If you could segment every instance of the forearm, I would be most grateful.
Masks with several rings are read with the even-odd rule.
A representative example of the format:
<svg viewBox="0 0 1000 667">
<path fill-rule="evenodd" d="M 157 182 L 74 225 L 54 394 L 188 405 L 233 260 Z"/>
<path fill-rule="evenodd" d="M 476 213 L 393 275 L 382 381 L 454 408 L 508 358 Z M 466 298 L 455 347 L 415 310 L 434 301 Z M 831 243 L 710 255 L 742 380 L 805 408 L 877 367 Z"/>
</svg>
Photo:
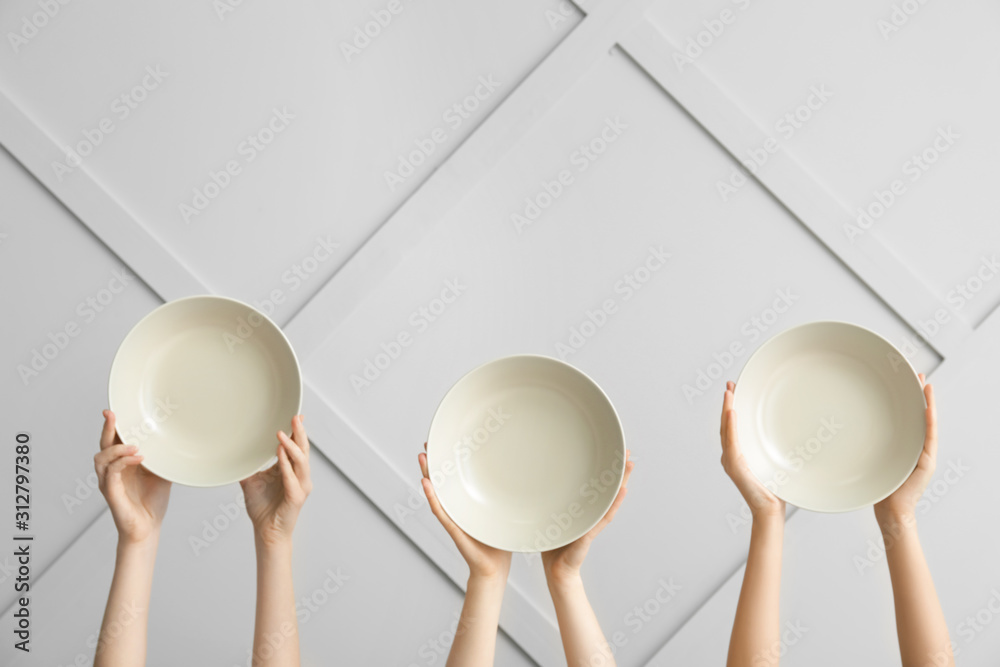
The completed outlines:
<svg viewBox="0 0 1000 667">
<path fill-rule="evenodd" d="M 886 557 L 892 584 L 899 646 L 903 667 L 931 664 L 945 666 L 954 664 L 947 624 L 937 596 L 934 584 L 920 544 L 915 517 L 911 514 L 883 514 L 876 514 L 886 547 Z"/>
<path fill-rule="evenodd" d="M 158 541 L 158 534 L 140 543 L 119 541 L 113 578 L 97 644 L 94 662 L 95 667 L 123 667 L 140 666 L 145 664 L 147 641 L 148 609 Z"/>
<path fill-rule="evenodd" d="M 506 585 L 506 576 L 482 577 L 470 575 L 467 586 L 465 599 L 452 646 L 447 662 L 447 667 L 461 667 L 467 665 L 493 665 L 497 631 L 504 590 Z"/>
<path fill-rule="evenodd" d="M 299 643 L 292 571 L 292 546 L 290 541 L 278 545 L 265 543 L 256 538 L 257 582 L 256 608 L 252 660 L 253 667 L 299 667 Z"/>
<path fill-rule="evenodd" d="M 762 665 L 777 665 L 780 628 L 779 606 L 784 522 L 783 517 L 774 515 L 753 519 L 750 545 L 739 602 L 737 608 L 730 643 L 727 667 L 758 667 Z"/>
<path fill-rule="evenodd" d="M 582 579 L 577 575 L 556 581 L 549 577 L 548 584 L 555 609 L 568 667 L 582 667 L 597 664 L 613 667 L 615 663 L 611 650 L 585 592 Z"/>
</svg>

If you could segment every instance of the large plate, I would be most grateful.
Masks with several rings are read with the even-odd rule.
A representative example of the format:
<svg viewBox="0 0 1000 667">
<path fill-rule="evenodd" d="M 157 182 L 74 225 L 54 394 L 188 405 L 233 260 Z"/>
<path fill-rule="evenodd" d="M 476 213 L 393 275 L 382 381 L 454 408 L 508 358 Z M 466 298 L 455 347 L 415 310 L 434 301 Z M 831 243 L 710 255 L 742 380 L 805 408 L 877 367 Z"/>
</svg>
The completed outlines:
<svg viewBox="0 0 1000 667">
<path fill-rule="evenodd" d="M 545 356 L 517 355 L 488 362 L 465 375 L 447 392 L 434 415 L 428 437 L 427 454 L 430 477 L 443 508 L 462 529 L 481 542 L 507 551 L 532 552 L 554 549 L 574 541 L 590 530 L 607 512 L 621 486 L 624 471 L 625 447 L 623 430 L 610 400 L 593 380 L 569 364 Z"/>
<path fill-rule="evenodd" d="M 263 314 L 242 302 L 217 296 L 195 296 L 169 302 L 152 311 L 136 324 L 120 345 L 111 368 L 109 383 L 109 406 L 116 413 L 118 433 L 124 443 L 138 445 L 146 468 L 167 480 L 192 486 L 217 486 L 239 481 L 274 462 L 277 445 L 276 430 L 290 430 L 292 417 L 300 412 L 302 392 L 301 375 L 296 356 L 280 328 Z"/>
<path fill-rule="evenodd" d="M 887 497 L 903 483 L 915 467 L 922 450 L 925 432 L 925 400 L 917 373 L 902 354 L 888 341 L 868 329 L 845 322 L 824 321 L 805 324 L 782 332 L 762 345 L 748 360 L 737 381 L 734 397 L 741 447 L 752 472 L 779 497 L 798 507 L 823 512 L 845 512 L 871 505 Z"/>
</svg>

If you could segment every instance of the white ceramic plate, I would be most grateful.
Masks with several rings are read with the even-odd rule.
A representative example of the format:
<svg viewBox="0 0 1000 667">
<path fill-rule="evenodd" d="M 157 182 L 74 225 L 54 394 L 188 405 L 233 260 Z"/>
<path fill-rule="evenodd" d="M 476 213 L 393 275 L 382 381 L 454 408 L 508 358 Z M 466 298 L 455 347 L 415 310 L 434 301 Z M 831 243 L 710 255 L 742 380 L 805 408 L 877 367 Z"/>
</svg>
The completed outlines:
<svg viewBox="0 0 1000 667">
<path fill-rule="evenodd" d="M 509 551 L 530 552 L 551 550 L 572 542 L 590 530 L 606 513 L 620 488 L 624 471 L 625 444 L 622 427 L 610 400 L 592 379 L 568 364 L 546 356 L 518 355 L 491 361 L 467 373 L 446 393 L 432 420 L 427 444 L 428 468 L 438 497 L 447 514 L 468 534 L 486 544 Z"/>
<path fill-rule="evenodd" d="M 925 437 L 925 401 L 916 371 L 892 344 L 870 330 L 849 323 L 827 321 L 810 323 L 789 329 L 764 343 L 748 360 L 737 381 L 734 399 L 741 448 L 753 473 L 787 503 L 815 511 L 845 512 L 871 505 L 890 495 L 907 479 L 919 459 Z"/>
<path fill-rule="evenodd" d="M 291 418 L 300 412 L 302 391 L 300 370 L 293 349 L 279 328 L 263 314 L 240 301 L 214 296 L 194 296 L 166 303 L 145 316 L 123 340 L 113 361 L 109 382 L 109 406 L 116 415 L 118 433 L 125 444 L 137 444 L 147 469 L 166 479 L 190 486 L 218 486 L 241 480 L 276 461 L 277 429 L 289 431 Z"/>
</svg>

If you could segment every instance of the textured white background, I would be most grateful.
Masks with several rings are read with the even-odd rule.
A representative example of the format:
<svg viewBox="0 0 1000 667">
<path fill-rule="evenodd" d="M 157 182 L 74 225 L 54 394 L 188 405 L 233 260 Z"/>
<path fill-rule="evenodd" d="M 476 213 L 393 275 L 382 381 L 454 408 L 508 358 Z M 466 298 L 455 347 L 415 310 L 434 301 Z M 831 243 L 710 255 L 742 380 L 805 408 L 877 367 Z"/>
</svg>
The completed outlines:
<svg viewBox="0 0 1000 667">
<path fill-rule="evenodd" d="M 346 58 L 343 48 L 386 2 L 244 2 L 222 14 L 210 1 L 148 6 L 110 0 L 63 4 L 50 18 L 36 1 L 12 0 L 0 6 L 0 275 L 3 303 L 2 437 L 32 433 L 35 542 L 32 655 L 14 655 L 9 635 L 0 648 L 0 663 L 16 665 L 89 665 L 113 565 L 115 531 L 104 502 L 88 484 L 113 352 L 132 324 L 164 300 L 204 291 L 236 297 L 269 311 L 295 343 L 306 377 L 305 415 L 316 451 L 315 486 L 296 532 L 296 591 L 311 597 L 333 572 L 344 584 L 301 624 L 303 664 L 437 665 L 444 662 L 465 579 L 464 564 L 420 497 L 415 458 L 440 395 L 468 368 L 516 351 L 550 354 L 607 298 L 619 309 L 581 349 L 566 357 L 600 382 L 620 410 L 637 466 L 627 504 L 593 549 L 584 570 L 589 594 L 607 635 L 619 635 L 619 665 L 722 665 L 749 535 L 738 495 L 718 465 L 717 420 L 721 378 L 698 397 L 683 392 L 736 340 L 746 348 L 725 371 L 732 379 L 756 345 L 789 326 L 816 319 L 847 319 L 875 329 L 899 345 L 938 388 L 942 437 L 938 476 L 921 508 L 921 534 L 962 665 L 1000 665 L 1000 620 L 987 606 L 1000 587 L 995 478 L 1000 279 L 974 282 L 1000 249 L 997 151 L 1000 147 L 1000 10 L 995 3 L 843 2 L 819 6 L 787 0 L 470 2 L 400 0 L 402 9 L 360 52 Z M 190 544 L 237 499 L 236 485 L 209 490 L 174 487 L 151 600 L 149 665 L 246 665 L 252 629 L 253 558 L 249 524 L 243 512 L 204 550 Z M 781 616 L 808 629 L 783 658 L 787 665 L 883 665 L 897 662 L 891 594 L 870 511 L 825 515 L 789 512 Z M 538 558 L 517 556 L 505 600 L 497 665 L 562 664 L 561 649 Z M 405 331 L 415 342 L 360 392 L 350 382 L 390 339 Z M 242 169 L 203 211 L 186 221 L 178 209 L 234 158 Z M 70 321 L 81 331 L 26 383 L 17 370 Z M 425 328 L 410 317 L 452 279 L 465 286 L 460 298 Z M 106 118 L 115 129 L 69 174 L 52 167 Z M 573 180 L 528 227 L 511 222 L 565 168 Z M 897 178 L 905 188 L 871 228 L 856 236 L 844 231 Z M 439 127 L 445 139 L 400 183 L 390 186 L 385 175 Z M 652 246 L 671 257 L 638 291 L 615 291 L 621 280 L 643 264 Z M 292 119 L 251 162 L 240 143 L 266 126 L 276 108 Z M 12 557 L 0 555 L 0 628 L 12 627 Z M 125 117 L 115 100 L 141 83 L 148 67 L 166 74 Z M 101 292 L 117 270 L 130 280 L 99 314 L 78 305 Z M 932 147 L 939 130 L 955 137 L 925 170 L 913 170 L 913 157 Z M 493 88 L 458 124 L 447 110 L 474 93 L 483 79 Z M 621 129 L 592 162 L 579 152 L 610 124 Z M 754 330 L 780 292 L 792 297 L 787 313 Z M 13 457 L 0 466 L 0 497 L 12 498 Z M 766 161 L 750 175 L 740 164 L 766 147 Z M 668 603 L 655 601 L 663 581 L 681 588 Z M 957 300 L 955 286 L 972 280 L 973 299 Z M 746 182 L 723 197 L 719 182 Z M 793 133 L 783 116 L 800 113 Z"/>
</svg>

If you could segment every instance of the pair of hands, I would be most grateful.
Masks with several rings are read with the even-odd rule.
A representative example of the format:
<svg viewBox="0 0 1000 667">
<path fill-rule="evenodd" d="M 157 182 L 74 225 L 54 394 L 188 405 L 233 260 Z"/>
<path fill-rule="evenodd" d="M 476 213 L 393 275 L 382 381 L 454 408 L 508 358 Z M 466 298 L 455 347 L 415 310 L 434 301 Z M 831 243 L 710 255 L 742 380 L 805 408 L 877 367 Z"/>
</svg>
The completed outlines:
<svg viewBox="0 0 1000 667">
<path fill-rule="evenodd" d="M 470 578 L 505 581 L 508 574 L 513 553 L 486 545 L 470 536 L 454 523 L 441 506 L 429 477 L 426 452 L 418 454 L 418 460 L 423 476 L 422 485 L 432 512 L 454 541 L 470 570 Z M 579 577 L 579 571 L 594 539 L 612 520 L 627 494 L 627 483 L 635 463 L 627 459 L 631 451 L 627 450 L 625 471 L 621 487 L 613 503 L 602 519 L 586 534 L 577 540 L 560 548 L 542 552 L 541 556 L 547 579 L 551 585 L 569 582 Z"/>
<path fill-rule="evenodd" d="M 748 504 L 755 520 L 779 517 L 784 519 L 785 503 L 760 482 L 750 469 L 740 449 L 737 433 L 737 419 L 735 411 L 732 407 L 735 387 L 734 382 L 728 382 L 724 398 L 720 431 L 722 446 L 722 465 Z M 883 526 L 889 523 L 913 519 L 916 505 L 931 479 L 935 470 L 938 444 L 936 410 L 932 384 L 926 383 L 924 374 L 919 374 L 927 405 L 925 412 L 926 430 L 924 446 L 916 467 L 905 482 L 891 495 L 873 506 L 878 523 Z"/>
<path fill-rule="evenodd" d="M 100 442 L 100 450 L 94 457 L 99 486 L 111 509 L 121 542 L 128 544 L 144 543 L 157 538 L 167 508 L 171 483 L 139 465 L 143 459 L 135 445 L 123 444 L 115 429 L 115 415 L 110 409 L 103 412 L 105 420 Z M 292 418 L 292 437 L 278 431 L 277 464 L 242 481 L 246 510 L 252 522 L 256 539 L 264 546 L 290 545 L 292 532 L 301 507 L 312 488 L 309 466 L 309 443 L 302 421 L 302 414 Z"/>
</svg>

